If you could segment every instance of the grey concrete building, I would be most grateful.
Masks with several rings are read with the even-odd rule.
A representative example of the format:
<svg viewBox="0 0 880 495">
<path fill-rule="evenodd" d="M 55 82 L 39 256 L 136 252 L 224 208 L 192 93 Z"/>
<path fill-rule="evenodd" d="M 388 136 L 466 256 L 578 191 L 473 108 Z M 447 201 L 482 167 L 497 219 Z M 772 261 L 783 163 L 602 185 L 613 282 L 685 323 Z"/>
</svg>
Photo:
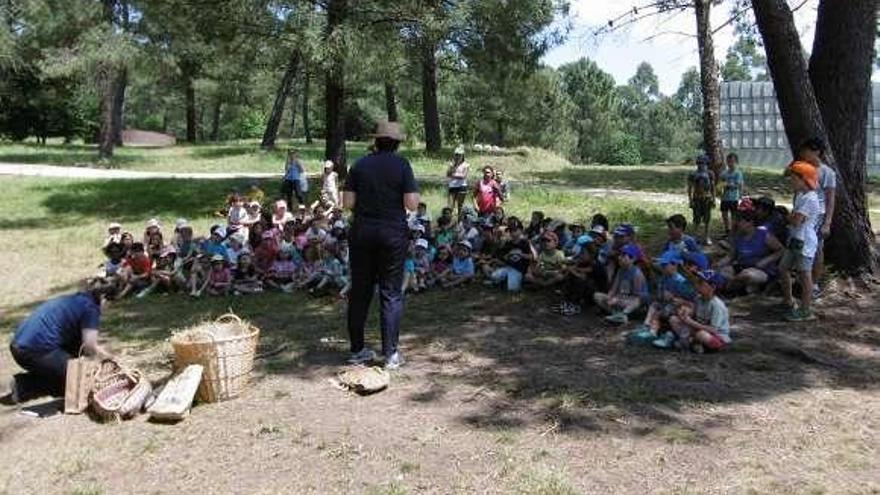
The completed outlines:
<svg viewBox="0 0 880 495">
<path fill-rule="evenodd" d="M 772 82 L 727 82 L 721 84 L 721 133 L 724 150 L 737 152 L 743 165 L 769 165 L 782 167 L 792 160 Z M 880 174 L 880 83 L 874 83 L 868 116 L 867 159 L 869 173 Z"/>
</svg>

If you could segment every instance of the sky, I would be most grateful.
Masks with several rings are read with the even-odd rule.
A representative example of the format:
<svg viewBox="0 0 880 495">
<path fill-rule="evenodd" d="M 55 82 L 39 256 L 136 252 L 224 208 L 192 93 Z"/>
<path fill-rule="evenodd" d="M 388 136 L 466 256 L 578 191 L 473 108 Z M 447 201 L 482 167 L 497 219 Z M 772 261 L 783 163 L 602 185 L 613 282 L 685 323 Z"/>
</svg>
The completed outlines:
<svg viewBox="0 0 880 495">
<path fill-rule="evenodd" d="M 651 2 L 647 0 L 571 0 L 572 30 L 566 43 L 550 51 L 544 58 L 545 64 L 555 67 L 586 57 L 596 61 L 601 68 L 613 75 L 618 84 L 623 84 L 635 74 L 637 66 L 644 60 L 652 65 L 659 79 L 661 92 L 672 95 L 677 89 L 683 73 L 689 68 L 698 66 L 699 62 L 696 37 L 696 21 L 692 10 L 647 18 L 639 21 L 614 33 L 597 36 L 593 34 L 596 28 L 625 12 Z M 819 0 L 809 0 L 794 14 L 804 47 L 809 50 L 812 46 L 816 13 Z M 734 28 L 732 24 L 715 33 L 715 58 L 724 61 L 729 46 L 735 41 Z M 730 7 L 725 4 L 712 10 L 712 27 L 723 25 L 731 16 Z"/>
</svg>

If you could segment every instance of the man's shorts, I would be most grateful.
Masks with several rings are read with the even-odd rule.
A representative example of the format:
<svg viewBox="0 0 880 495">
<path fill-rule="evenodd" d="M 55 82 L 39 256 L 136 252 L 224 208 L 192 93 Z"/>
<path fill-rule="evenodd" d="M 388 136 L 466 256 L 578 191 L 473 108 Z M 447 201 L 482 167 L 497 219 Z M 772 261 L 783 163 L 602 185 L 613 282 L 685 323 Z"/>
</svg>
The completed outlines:
<svg viewBox="0 0 880 495">
<path fill-rule="evenodd" d="M 469 188 L 466 186 L 460 186 L 458 187 L 449 187 L 448 190 L 449 195 L 460 195 L 465 194 L 468 192 Z"/>
<path fill-rule="evenodd" d="M 721 212 L 736 212 L 739 205 L 739 201 L 721 201 L 720 208 Z"/>
<path fill-rule="evenodd" d="M 714 207 L 714 200 L 710 198 L 706 199 L 700 199 L 694 200 L 692 205 L 693 215 L 693 222 L 695 225 L 704 224 L 708 224 L 710 219 L 711 211 Z"/>
</svg>

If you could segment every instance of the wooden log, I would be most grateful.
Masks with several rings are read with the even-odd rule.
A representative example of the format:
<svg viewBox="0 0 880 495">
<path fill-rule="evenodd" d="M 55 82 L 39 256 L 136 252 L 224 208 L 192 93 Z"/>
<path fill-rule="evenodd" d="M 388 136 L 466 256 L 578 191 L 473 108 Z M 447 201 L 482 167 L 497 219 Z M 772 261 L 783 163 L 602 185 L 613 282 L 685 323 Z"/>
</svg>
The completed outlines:
<svg viewBox="0 0 880 495">
<path fill-rule="evenodd" d="M 180 373 L 167 382 L 156 401 L 149 407 L 148 411 L 152 420 L 161 421 L 178 421 L 183 419 L 188 415 L 203 374 L 203 366 L 194 364 L 188 366 Z"/>
</svg>

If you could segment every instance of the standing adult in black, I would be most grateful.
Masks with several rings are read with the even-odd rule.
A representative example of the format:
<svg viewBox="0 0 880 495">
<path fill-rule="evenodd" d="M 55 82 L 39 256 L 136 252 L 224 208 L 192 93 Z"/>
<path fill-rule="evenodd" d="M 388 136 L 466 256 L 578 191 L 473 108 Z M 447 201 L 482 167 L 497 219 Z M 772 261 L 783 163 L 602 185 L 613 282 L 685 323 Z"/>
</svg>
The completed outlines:
<svg viewBox="0 0 880 495">
<path fill-rule="evenodd" d="M 411 166 L 408 161 L 396 153 L 400 142 L 406 138 L 399 123 L 385 122 L 379 124 L 375 139 L 375 152 L 358 160 L 349 172 L 343 191 L 343 206 L 353 211 L 354 215 L 350 236 L 351 291 L 349 295 L 348 324 L 352 354 L 348 362 L 353 364 L 369 362 L 375 360 L 375 353 L 365 345 L 364 333 L 366 320 L 376 285 L 379 289 L 382 348 L 386 368 L 395 369 L 404 363 L 398 347 L 400 324 L 404 305 L 402 288 L 404 263 L 408 245 L 407 210 L 415 211 L 421 199 Z"/>
</svg>

